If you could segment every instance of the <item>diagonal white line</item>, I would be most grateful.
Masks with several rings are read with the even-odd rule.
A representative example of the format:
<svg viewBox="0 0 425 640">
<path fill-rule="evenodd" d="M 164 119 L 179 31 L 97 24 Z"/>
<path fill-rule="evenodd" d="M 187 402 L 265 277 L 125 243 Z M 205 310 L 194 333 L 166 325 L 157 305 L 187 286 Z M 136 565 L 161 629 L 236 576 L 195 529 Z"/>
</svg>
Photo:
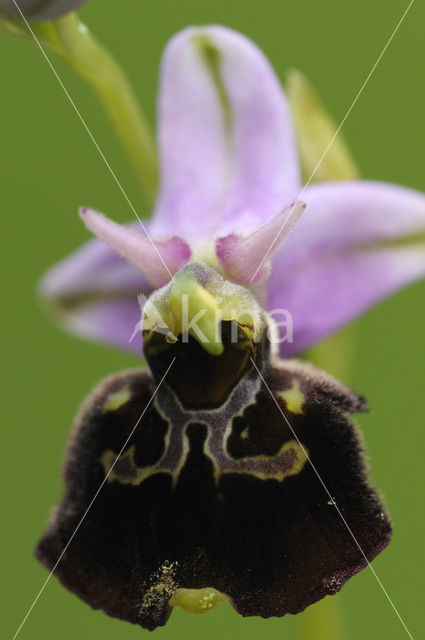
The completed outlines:
<svg viewBox="0 0 425 640">
<path fill-rule="evenodd" d="M 176 358 L 174 357 L 160 381 L 154 391 L 152 395 L 125 442 L 115 459 L 113 463 L 89 504 L 56 562 L 37 595 L 33 601 L 12 639 L 15 640 L 39 599 L 68 548 L 75 536 L 104 485 L 117 462 L 131 438 L 159 389 L 172 366 Z"/>
<path fill-rule="evenodd" d="M 109 163 L 76 105 L 62 81 L 46 52 L 17 3 L 16 0 L 12 0 L 20 14 L 25 24 L 37 45 L 59 84 L 73 108 L 95 147 L 103 160 L 115 182 L 142 228 L 147 237 L 151 243 L 158 256 L 171 279 L 173 278 L 171 273 L 155 244 L 129 198 L 126 193 L 114 171 Z"/>
<path fill-rule="evenodd" d="M 341 129 L 346 121 L 361 95 L 396 34 L 405 18 L 413 5 L 414 0 L 410 0 L 409 4 L 401 17 L 392 33 L 371 69 L 346 113 L 322 155 L 305 185 L 296 199 L 297 201 L 301 200 L 305 192 Z M 294 205 L 289 213 L 257 268 L 250 281 L 251 284 L 272 250 L 284 228 L 292 215 L 295 207 Z"/>
<path fill-rule="evenodd" d="M 307 453 L 285 414 L 276 399 L 260 371 L 251 356 L 250 358 L 252 363 L 261 379 L 289 428 L 293 436 L 297 441 L 317 477 L 346 528 L 359 550 L 380 587 L 405 630 L 411 640 L 414 640 L 405 623 L 392 600 L 372 566 L 362 548 L 343 515 L 337 504 L 334 500 L 325 483 Z"/>
</svg>

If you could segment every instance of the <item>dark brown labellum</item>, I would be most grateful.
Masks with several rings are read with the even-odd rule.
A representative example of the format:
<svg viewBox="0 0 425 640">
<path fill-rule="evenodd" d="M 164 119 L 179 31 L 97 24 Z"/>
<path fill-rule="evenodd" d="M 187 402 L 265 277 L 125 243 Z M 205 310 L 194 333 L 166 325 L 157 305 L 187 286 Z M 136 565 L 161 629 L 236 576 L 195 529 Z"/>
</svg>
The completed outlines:
<svg viewBox="0 0 425 640">
<path fill-rule="evenodd" d="M 178 589 L 212 587 L 225 594 L 238 612 L 245 616 L 278 616 L 299 611 L 328 594 L 334 593 L 367 563 L 335 508 L 336 504 L 368 560 L 372 560 L 390 541 L 391 526 L 379 496 L 370 483 L 357 431 L 348 415 L 365 409 L 363 400 L 322 372 L 297 361 L 277 361 L 263 373 L 272 395 L 250 366 L 221 400 L 210 402 L 208 396 L 188 398 L 172 376 L 164 382 L 149 405 L 156 383 L 146 370 L 125 372 L 107 379 L 94 390 L 77 419 L 65 466 L 66 493 L 37 548 L 37 556 L 51 570 L 102 482 L 109 476 L 54 573 L 63 584 L 93 607 L 151 630 L 166 623 L 171 611 L 170 600 Z M 118 461 L 117 455 L 143 412 L 143 417 Z M 311 464 L 324 481 L 333 499 L 325 491 Z"/>
</svg>

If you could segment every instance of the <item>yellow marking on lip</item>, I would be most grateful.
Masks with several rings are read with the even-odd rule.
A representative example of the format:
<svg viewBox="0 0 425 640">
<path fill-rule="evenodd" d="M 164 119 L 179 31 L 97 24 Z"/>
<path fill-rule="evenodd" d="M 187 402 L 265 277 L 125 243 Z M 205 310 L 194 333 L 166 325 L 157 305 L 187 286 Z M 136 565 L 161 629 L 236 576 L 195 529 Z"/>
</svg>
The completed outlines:
<svg viewBox="0 0 425 640">
<path fill-rule="evenodd" d="M 129 449 L 119 457 L 111 450 L 104 451 L 101 457 L 101 463 L 107 476 L 108 482 L 116 481 L 122 484 L 140 485 L 147 477 L 161 471 L 156 464 L 146 467 L 138 467 L 134 461 L 135 445 L 131 445 Z"/>
<path fill-rule="evenodd" d="M 304 467 L 308 459 L 309 453 L 305 447 L 294 439 L 284 443 L 278 453 L 274 456 L 262 454 L 240 459 L 238 464 L 230 464 L 219 467 L 213 456 L 207 452 L 207 456 L 212 462 L 214 466 L 214 479 L 216 483 L 223 474 L 235 474 L 250 475 L 262 480 L 274 479 L 280 482 L 291 476 L 298 475 Z M 100 460 L 109 483 L 115 481 L 125 485 L 140 485 L 146 478 L 157 473 L 169 473 L 173 479 L 173 488 L 175 488 L 180 472 L 186 460 L 186 455 L 182 455 L 180 463 L 176 470 L 162 469 L 159 462 L 149 467 L 138 468 L 134 460 L 135 444 L 119 457 L 111 450 L 104 451 Z M 291 466 L 285 468 L 281 468 L 278 460 L 288 453 L 293 453 L 294 459 Z M 250 462 L 254 462 L 254 466 L 250 466 Z M 237 461 L 232 459 L 233 463 Z"/>
<path fill-rule="evenodd" d="M 115 411 L 129 401 L 131 397 L 131 392 L 128 387 L 124 387 L 119 390 L 108 395 L 108 396 L 103 407 L 103 412 Z"/>
<path fill-rule="evenodd" d="M 245 427 L 241 433 L 240 434 L 240 438 L 245 440 L 249 438 L 249 427 Z"/>
<path fill-rule="evenodd" d="M 270 456 L 263 454 L 246 458 L 242 458 L 238 461 L 242 464 L 238 467 L 234 467 L 224 466 L 220 468 L 215 464 L 214 476 L 216 483 L 222 474 L 234 474 L 249 475 L 257 478 L 261 480 L 266 480 L 273 479 L 282 482 L 288 477 L 298 475 L 304 467 L 308 459 L 309 453 L 304 446 L 293 439 L 284 443 L 279 452 L 274 456 Z M 285 469 L 279 468 L 279 464 L 274 468 L 266 468 L 267 463 L 277 462 L 282 456 L 292 451 L 295 459 L 291 467 Z M 242 463 L 245 461 L 253 461 L 259 463 L 263 463 L 265 468 L 260 467 L 256 468 L 250 467 L 244 468 Z"/>
<path fill-rule="evenodd" d="M 294 414 L 303 414 L 303 405 L 306 400 L 304 393 L 300 390 L 300 384 L 298 380 L 294 380 L 291 388 L 285 391 L 279 392 L 278 394 L 284 401 L 288 410 Z"/>
</svg>

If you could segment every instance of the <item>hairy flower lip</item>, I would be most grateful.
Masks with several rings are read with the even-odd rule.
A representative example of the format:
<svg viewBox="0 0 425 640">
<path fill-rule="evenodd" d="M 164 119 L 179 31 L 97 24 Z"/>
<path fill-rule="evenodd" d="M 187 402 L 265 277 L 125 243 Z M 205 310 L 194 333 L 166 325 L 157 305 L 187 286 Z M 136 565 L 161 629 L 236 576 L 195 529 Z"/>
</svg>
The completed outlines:
<svg viewBox="0 0 425 640">
<path fill-rule="evenodd" d="M 369 482 L 358 437 L 348 414 L 364 410 L 364 401 L 335 380 L 311 366 L 297 361 L 278 361 L 265 375 L 267 382 L 252 396 L 254 377 L 246 378 L 230 397 L 212 408 L 187 406 L 181 395 L 178 399 L 165 383 L 120 458 L 116 458 L 124 437 L 147 404 L 154 388 L 147 370 L 128 371 L 104 380 L 86 401 L 76 422 L 65 467 L 66 496 L 55 512 L 37 548 L 36 556 L 65 586 L 95 608 L 150 629 L 166 624 L 179 589 L 202 589 L 207 585 L 226 596 L 232 606 L 242 615 L 268 617 L 296 613 L 323 597 L 338 592 L 348 579 L 368 565 L 334 507 L 337 503 L 369 562 L 385 548 L 391 538 L 391 524 L 378 495 Z M 60 563 L 54 564 L 87 507 L 87 498 L 103 482 L 102 490 Z M 333 497 L 330 502 L 305 455 L 306 450 L 319 474 L 326 470 L 326 484 Z M 275 403 L 288 415 L 293 431 L 288 430 Z"/>
</svg>

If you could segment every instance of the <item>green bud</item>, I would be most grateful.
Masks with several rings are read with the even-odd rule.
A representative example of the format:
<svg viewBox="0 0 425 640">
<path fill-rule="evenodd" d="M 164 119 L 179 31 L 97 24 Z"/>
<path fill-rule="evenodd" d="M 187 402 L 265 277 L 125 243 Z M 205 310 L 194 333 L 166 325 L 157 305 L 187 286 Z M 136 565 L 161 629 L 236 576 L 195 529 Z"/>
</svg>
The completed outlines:
<svg viewBox="0 0 425 640">
<path fill-rule="evenodd" d="M 358 179 L 359 175 L 358 170 L 345 141 L 339 132 L 328 149 L 327 149 L 337 130 L 337 125 L 324 107 L 307 78 L 300 71 L 293 70 L 288 73 L 287 80 L 287 91 L 292 115 L 294 122 L 303 173 L 306 181 L 314 173 L 312 181 L 342 180 Z"/>
</svg>

